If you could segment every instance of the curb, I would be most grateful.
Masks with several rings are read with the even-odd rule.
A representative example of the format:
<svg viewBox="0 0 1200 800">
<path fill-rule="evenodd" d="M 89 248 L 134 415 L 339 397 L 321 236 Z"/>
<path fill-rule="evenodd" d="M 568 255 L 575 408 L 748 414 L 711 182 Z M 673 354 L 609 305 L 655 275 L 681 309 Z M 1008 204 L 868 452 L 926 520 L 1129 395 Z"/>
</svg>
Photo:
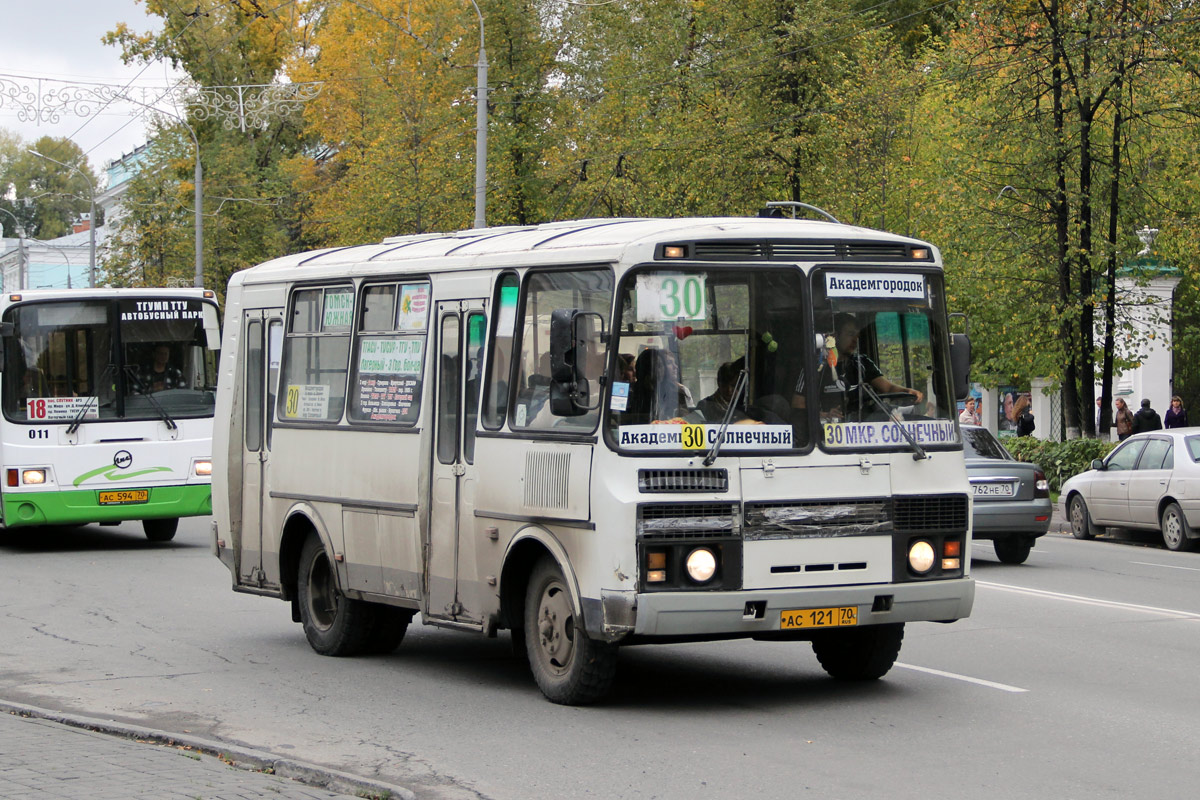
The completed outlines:
<svg viewBox="0 0 1200 800">
<path fill-rule="evenodd" d="M 284 758 L 269 752 L 242 747 L 215 740 L 178 734 L 96 718 L 50 710 L 0 699 L 0 711 L 50 721 L 77 728 L 165 746 L 182 746 L 220 759 L 239 769 L 271 773 L 303 784 L 337 793 L 365 797 L 398 798 L 402 800 L 417 800 L 416 794 L 408 788 L 363 778 L 358 776 L 290 758 Z"/>
</svg>

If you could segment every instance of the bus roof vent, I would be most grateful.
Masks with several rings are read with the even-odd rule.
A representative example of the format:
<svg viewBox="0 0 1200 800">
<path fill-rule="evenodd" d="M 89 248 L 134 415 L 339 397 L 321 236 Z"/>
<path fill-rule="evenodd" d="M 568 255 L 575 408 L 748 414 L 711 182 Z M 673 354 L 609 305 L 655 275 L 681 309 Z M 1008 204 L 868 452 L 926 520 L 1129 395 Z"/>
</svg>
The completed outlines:
<svg viewBox="0 0 1200 800">
<path fill-rule="evenodd" d="M 765 258 L 764 246 L 761 242 L 745 241 L 696 241 L 694 247 L 694 258 L 705 260 L 761 260 Z"/>
<path fill-rule="evenodd" d="M 908 245 L 901 243 L 875 242 L 846 242 L 846 260 L 910 260 Z"/>
<path fill-rule="evenodd" d="M 726 493 L 729 487 L 728 474 L 726 469 L 641 469 L 638 474 L 639 493 Z"/>
<path fill-rule="evenodd" d="M 816 261 L 837 260 L 841 258 L 835 243 L 826 241 L 798 241 L 796 242 L 772 242 L 771 246 L 772 260 L 809 260 Z"/>
</svg>

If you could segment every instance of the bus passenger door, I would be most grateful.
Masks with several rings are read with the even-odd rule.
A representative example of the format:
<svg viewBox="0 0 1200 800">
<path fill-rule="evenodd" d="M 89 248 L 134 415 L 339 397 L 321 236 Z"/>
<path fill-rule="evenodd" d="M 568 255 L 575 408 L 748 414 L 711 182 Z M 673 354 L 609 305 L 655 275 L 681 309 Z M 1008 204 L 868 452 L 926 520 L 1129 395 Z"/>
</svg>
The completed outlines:
<svg viewBox="0 0 1200 800">
<path fill-rule="evenodd" d="M 263 496 L 269 470 L 271 432 L 282 341 L 282 327 L 281 310 L 247 310 L 244 321 L 245 360 L 244 426 L 242 442 L 241 546 L 239 564 L 239 582 L 261 585 L 264 579 L 262 530 L 263 526 Z"/>
<path fill-rule="evenodd" d="M 482 622 L 479 576 L 473 540 L 477 469 L 473 459 L 482 367 L 483 344 L 486 327 L 483 300 L 445 302 L 437 304 L 437 357 L 433 369 L 436 390 L 428 556 L 427 617 L 476 625 Z"/>
</svg>

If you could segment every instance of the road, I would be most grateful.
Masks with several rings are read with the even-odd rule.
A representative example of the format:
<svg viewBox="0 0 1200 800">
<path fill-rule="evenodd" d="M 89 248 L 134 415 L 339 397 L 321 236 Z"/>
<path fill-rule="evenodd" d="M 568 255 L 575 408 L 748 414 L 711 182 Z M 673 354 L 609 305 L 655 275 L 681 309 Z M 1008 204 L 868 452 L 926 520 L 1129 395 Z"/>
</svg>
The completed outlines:
<svg viewBox="0 0 1200 800">
<path fill-rule="evenodd" d="M 134 525 L 43 534 L 0 533 L 0 699 L 242 744 L 405 786 L 433 800 L 559 798 L 927 798 L 932 796 L 1098 798 L 1169 798 L 1193 796 L 1200 781 L 1196 744 L 1200 739 L 1200 555 L 1107 540 L 1079 541 L 1055 533 L 1041 540 L 1025 566 L 1000 565 L 987 543 L 977 543 L 972 564 L 978 586 L 975 614 L 953 625 L 910 624 L 898 666 L 877 684 L 843 685 L 826 678 L 806 644 L 740 642 L 627 648 L 611 701 L 593 708 L 560 708 L 543 700 L 522 662 L 510 656 L 508 636 L 492 640 L 415 625 L 399 650 L 387 656 L 337 660 L 314 655 L 283 602 L 231 592 L 229 573 L 208 551 L 207 519 L 185 520 L 174 543 L 152 546 Z"/>
</svg>

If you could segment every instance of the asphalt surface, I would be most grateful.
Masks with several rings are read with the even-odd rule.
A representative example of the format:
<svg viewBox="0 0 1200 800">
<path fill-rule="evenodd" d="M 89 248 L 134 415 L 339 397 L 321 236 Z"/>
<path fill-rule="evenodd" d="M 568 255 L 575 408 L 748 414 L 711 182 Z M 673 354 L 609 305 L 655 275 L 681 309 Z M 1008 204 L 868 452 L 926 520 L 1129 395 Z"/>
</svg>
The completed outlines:
<svg viewBox="0 0 1200 800">
<path fill-rule="evenodd" d="M 70 798 L 74 800 L 136 800 L 140 798 L 190 798 L 194 800 L 245 800 L 295 798 L 302 800 L 340 800 L 344 798 L 416 798 L 411 790 L 261 751 L 232 746 L 227 743 L 137 727 L 115 721 L 63 713 L 0 700 L 0 800 L 17 800 Z M 1070 535 L 1070 527 L 1056 504 L 1049 535 Z"/>
</svg>

